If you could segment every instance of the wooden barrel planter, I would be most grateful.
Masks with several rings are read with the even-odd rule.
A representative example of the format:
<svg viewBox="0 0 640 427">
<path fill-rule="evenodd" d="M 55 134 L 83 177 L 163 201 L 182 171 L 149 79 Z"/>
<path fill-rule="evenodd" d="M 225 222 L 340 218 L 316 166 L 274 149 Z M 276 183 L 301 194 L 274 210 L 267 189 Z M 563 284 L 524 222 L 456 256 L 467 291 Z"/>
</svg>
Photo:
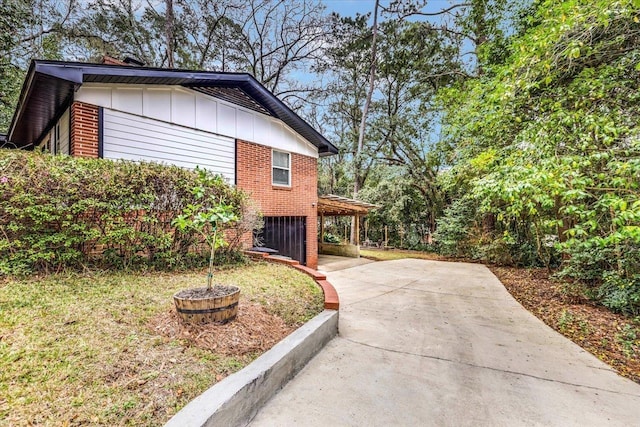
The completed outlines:
<svg viewBox="0 0 640 427">
<path fill-rule="evenodd" d="M 185 322 L 193 324 L 212 323 L 226 323 L 235 319 L 237 315 L 240 292 L 239 288 L 235 286 L 225 286 L 217 285 L 211 289 L 203 288 L 199 288 L 183 290 L 175 294 L 173 298 L 177 311 Z"/>
</svg>

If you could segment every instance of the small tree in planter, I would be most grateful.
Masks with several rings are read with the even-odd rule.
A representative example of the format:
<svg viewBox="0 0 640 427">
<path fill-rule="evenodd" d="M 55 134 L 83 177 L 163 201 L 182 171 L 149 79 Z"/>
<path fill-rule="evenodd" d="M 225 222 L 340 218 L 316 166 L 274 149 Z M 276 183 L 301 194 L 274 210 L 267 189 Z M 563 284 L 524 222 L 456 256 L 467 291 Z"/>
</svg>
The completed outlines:
<svg viewBox="0 0 640 427">
<path fill-rule="evenodd" d="M 236 318 L 240 291 L 237 286 L 229 285 L 213 285 L 213 269 L 216 250 L 226 245 L 224 238 L 224 228 L 239 219 L 234 206 L 227 203 L 222 196 L 207 195 L 207 187 L 220 184 L 221 178 L 217 176 L 211 176 L 206 171 L 198 170 L 199 176 L 199 184 L 191 190 L 195 197 L 201 203 L 189 204 L 183 211 L 172 223 L 180 231 L 191 231 L 201 236 L 204 241 L 210 248 L 209 263 L 206 288 L 198 288 L 182 290 L 174 295 L 174 301 L 178 312 L 185 321 L 189 323 L 227 322 Z"/>
</svg>

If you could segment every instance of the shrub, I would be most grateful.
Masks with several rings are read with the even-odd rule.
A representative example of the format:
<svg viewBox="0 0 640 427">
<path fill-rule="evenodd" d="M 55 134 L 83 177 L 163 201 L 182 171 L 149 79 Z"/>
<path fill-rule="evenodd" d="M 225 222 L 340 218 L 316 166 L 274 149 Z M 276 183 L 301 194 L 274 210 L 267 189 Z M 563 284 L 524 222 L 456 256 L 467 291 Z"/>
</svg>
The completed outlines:
<svg viewBox="0 0 640 427">
<path fill-rule="evenodd" d="M 341 241 L 339 237 L 334 235 L 330 233 L 324 233 L 323 238 L 323 242 L 328 243 L 338 244 L 342 242 Z"/>
<path fill-rule="evenodd" d="M 469 197 L 464 197 L 453 201 L 446 209 L 443 216 L 437 220 L 437 230 L 434 234 L 437 250 L 441 254 L 446 256 L 461 257 L 469 257 L 471 252 L 471 244 L 472 230 L 477 227 L 476 224 L 474 201 Z"/>
<path fill-rule="evenodd" d="M 187 205 L 197 203 L 191 190 L 197 183 L 197 172 L 153 163 L 117 161 L 56 156 L 13 150 L 0 150 L 0 274 L 11 274 L 85 267 L 91 265 L 113 268 L 153 267 L 174 268 L 201 262 L 199 252 L 202 241 L 194 231 L 177 231 L 171 223 Z M 219 180 L 212 180 L 212 185 L 206 189 L 207 193 L 230 204 L 241 218 L 250 208 L 247 197 L 240 191 Z M 230 250 L 237 249 L 241 239 L 236 239 Z"/>
<path fill-rule="evenodd" d="M 595 236 L 582 241 L 571 239 L 563 245 L 566 256 L 562 270 L 555 275 L 562 279 L 568 279 L 569 282 L 578 281 L 585 285 L 587 296 L 598 301 L 613 311 L 635 315 L 640 314 L 640 244 L 633 239 L 608 239 Z"/>
<path fill-rule="evenodd" d="M 602 304 L 613 311 L 629 315 L 636 315 L 640 314 L 640 274 L 630 279 L 624 278 L 615 272 L 605 272 L 603 284 L 598 289 L 598 296 L 601 300 Z"/>
</svg>

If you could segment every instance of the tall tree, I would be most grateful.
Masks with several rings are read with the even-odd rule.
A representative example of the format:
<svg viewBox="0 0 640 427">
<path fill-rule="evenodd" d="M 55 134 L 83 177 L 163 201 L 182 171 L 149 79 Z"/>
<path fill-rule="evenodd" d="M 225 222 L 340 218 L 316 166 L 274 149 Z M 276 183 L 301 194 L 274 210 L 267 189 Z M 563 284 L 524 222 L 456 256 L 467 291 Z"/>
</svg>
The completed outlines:
<svg viewBox="0 0 640 427">
<path fill-rule="evenodd" d="M 640 313 L 640 185 L 640 143 L 637 117 L 640 113 L 640 79 L 636 62 L 640 37 L 640 9 L 630 0 L 569 0 L 562 2 L 539 2 L 530 28 L 512 38 L 509 46 L 511 54 L 503 64 L 493 64 L 484 78 L 471 81 L 445 94 L 447 132 L 456 164 L 446 177 L 454 193 L 469 207 L 467 222 L 477 221 L 477 214 L 491 213 L 495 219 L 495 231 L 488 235 L 473 227 L 452 241 L 465 241 L 474 251 L 504 262 L 553 264 L 562 261 L 562 274 L 591 287 L 589 294 L 615 310 Z M 555 251 L 562 251 L 564 259 L 554 256 Z"/>
<path fill-rule="evenodd" d="M 430 22 L 396 18 L 399 12 L 388 7 L 383 8 L 386 19 L 380 23 L 370 15 L 355 19 L 334 17 L 334 42 L 329 51 L 329 63 L 334 72 L 339 89 L 331 104 L 334 125 L 339 123 L 341 147 L 350 166 L 354 197 L 365 186 L 372 170 L 382 164 L 397 166 L 407 174 L 408 180 L 427 202 L 425 220 L 433 230 L 442 199 L 435 180 L 441 160 L 431 148 L 434 131 L 438 130 L 437 115 L 432 99 L 441 87 L 467 74 L 461 63 L 459 52 L 459 38 L 449 32 L 435 28 Z M 326 169 L 332 172 L 345 170 L 332 166 Z M 368 26 L 367 19 L 373 20 L 373 25 Z M 351 228 L 354 241 L 355 227 Z"/>
<path fill-rule="evenodd" d="M 237 44 L 235 55 L 238 62 L 236 68 L 249 72 L 275 94 L 295 107 L 310 93 L 318 89 L 310 82 L 302 82 L 295 78 L 295 73 L 309 73 L 314 63 L 322 59 L 324 43 L 327 35 L 327 22 L 324 12 L 324 6 L 316 0 L 280 0 L 275 2 L 267 0 L 250 0 L 246 12 L 234 20 L 237 25 L 234 37 Z"/>
<path fill-rule="evenodd" d="M 166 43 L 167 68 L 174 68 L 174 50 L 175 36 L 174 32 L 175 24 L 174 9 L 173 0 L 165 0 L 165 23 Z"/>
<path fill-rule="evenodd" d="M 319 110 L 325 115 L 323 122 L 328 137 L 335 141 L 340 150 L 338 161 L 334 159 L 325 159 L 321 160 L 320 175 L 327 173 L 331 175 L 325 180 L 331 183 L 330 191 L 348 196 L 353 190 L 355 175 L 354 160 L 358 151 L 359 137 L 359 129 L 362 119 L 362 106 L 366 101 L 371 62 L 371 33 L 368 23 L 369 15 L 358 15 L 353 18 L 332 14 L 331 19 L 331 27 L 325 61 L 318 63 L 317 74 L 331 76 L 324 92 L 312 99 L 323 103 L 328 107 Z M 358 168 L 358 179 L 365 182 L 370 169 L 374 162 L 377 153 L 370 143 L 364 139 L 359 158 L 361 162 Z"/>
<path fill-rule="evenodd" d="M 382 29 L 379 75 L 380 107 L 372 125 L 375 137 L 381 141 L 382 160 L 389 165 L 401 166 L 407 177 L 407 182 L 419 192 L 426 210 L 423 218 L 432 232 L 435 228 L 435 220 L 442 207 L 442 195 L 435 179 L 443 162 L 439 152 L 434 148 L 438 123 L 438 114 L 434 100 L 438 90 L 463 76 L 463 66 L 458 60 L 456 44 L 447 35 L 419 22 L 397 21 L 387 21 Z"/>
<path fill-rule="evenodd" d="M 104 55 L 117 57 L 130 56 L 142 61 L 145 65 L 158 67 L 167 66 L 169 62 L 169 50 L 167 46 L 168 29 L 163 5 L 150 3 L 146 6 L 135 0 L 94 0 L 90 4 L 70 33 L 69 37 L 75 41 L 75 56 L 97 61 Z M 171 32 L 174 39 L 179 31 L 176 25 L 172 25 Z"/>
<path fill-rule="evenodd" d="M 373 16 L 373 23 L 371 29 L 371 56 L 369 70 L 369 84 L 362 110 L 361 118 L 358 133 L 358 141 L 354 157 L 354 175 L 353 196 L 354 200 L 358 197 L 358 193 L 363 184 L 363 180 L 361 172 L 364 143 L 367 117 L 375 88 L 376 75 L 377 49 L 378 19 L 379 0 L 375 0 Z M 353 245 L 357 241 L 356 237 L 358 220 L 353 216 L 350 240 Z"/>
<path fill-rule="evenodd" d="M 317 0 L 249 0 L 166 0 L 160 4 L 152 2 L 140 3 L 134 0 L 94 0 L 72 35 L 77 40 L 85 40 L 84 44 L 94 58 L 105 54 L 134 56 L 151 66 L 182 67 L 250 73 L 271 91 L 287 102 L 295 109 L 299 108 L 306 96 L 319 89 L 313 79 L 299 79 L 300 74 L 309 73 L 314 63 L 321 59 L 327 31 L 327 20 L 322 3 Z"/>
<path fill-rule="evenodd" d="M 360 176 L 361 158 L 363 152 L 367 117 L 375 87 L 376 77 L 377 55 L 378 14 L 379 4 L 379 0 L 376 0 L 374 5 L 373 22 L 371 29 L 371 51 L 369 71 L 369 84 L 364 103 L 362 107 L 362 111 L 358 133 L 358 141 L 355 154 L 354 171 L 354 182 L 353 197 L 356 198 L 362 185 L 362 180 Z"/>
<path fill-rule="evenodd" d="M 73 21 L 76 8 L 76 2 L 52 1 L 16 0 L 3 0 L 0 4 L 0 132 L 6 131 L 14 111 L 22 80 L 31 59 L 35 57 L 50 59 L 56 59 L 60 58 L 65 48 L 65 41 L 64 36 L 68 25 Z"/>
</svg>

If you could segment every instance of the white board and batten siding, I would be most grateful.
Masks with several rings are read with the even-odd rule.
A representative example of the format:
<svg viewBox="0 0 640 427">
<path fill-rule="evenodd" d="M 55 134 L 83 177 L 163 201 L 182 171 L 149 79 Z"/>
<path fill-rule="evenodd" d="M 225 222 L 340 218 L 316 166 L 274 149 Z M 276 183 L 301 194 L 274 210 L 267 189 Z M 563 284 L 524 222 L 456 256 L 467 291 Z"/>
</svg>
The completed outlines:
<svg viewBox="0 0 640 427">
<path fill-rule="evenodd" d="M 103 157 L 109 159 L 142 160 L 174 165 L 187 168 L 200 167 L 221 175 L 231 183 L 235 182 L 235 143 L 234 139 L 180 126 L 165 122 L 109 109 L 103 109 Z"/>
<path fill-rule="evenodd" d="M 70 154 L 70 109 L 67 109 L 63 114 L 60 119 L 58 123 L 59 129 L 59 138 L 60 136 L 59 145 L 59 149 L 61 154 Z"/>
<path fill-rule="evenodd" d="M 103 156 L 111 158 L 158 161 L 193 168 L 197 165 L 222 174 L 233 182 L 233 175 L 235 168 L 235 148 L 230 151 L 229 147 L 235 145 L 235 138 L 286 151 L 318 158 L 318 149 L 303 138 L 280 120 L 204 94 L 178 86 L 123 86 L 100 84 L 85 84 L 75 94 L 75 100 L 103 107 L 104 115 Z"/>
</svg>

